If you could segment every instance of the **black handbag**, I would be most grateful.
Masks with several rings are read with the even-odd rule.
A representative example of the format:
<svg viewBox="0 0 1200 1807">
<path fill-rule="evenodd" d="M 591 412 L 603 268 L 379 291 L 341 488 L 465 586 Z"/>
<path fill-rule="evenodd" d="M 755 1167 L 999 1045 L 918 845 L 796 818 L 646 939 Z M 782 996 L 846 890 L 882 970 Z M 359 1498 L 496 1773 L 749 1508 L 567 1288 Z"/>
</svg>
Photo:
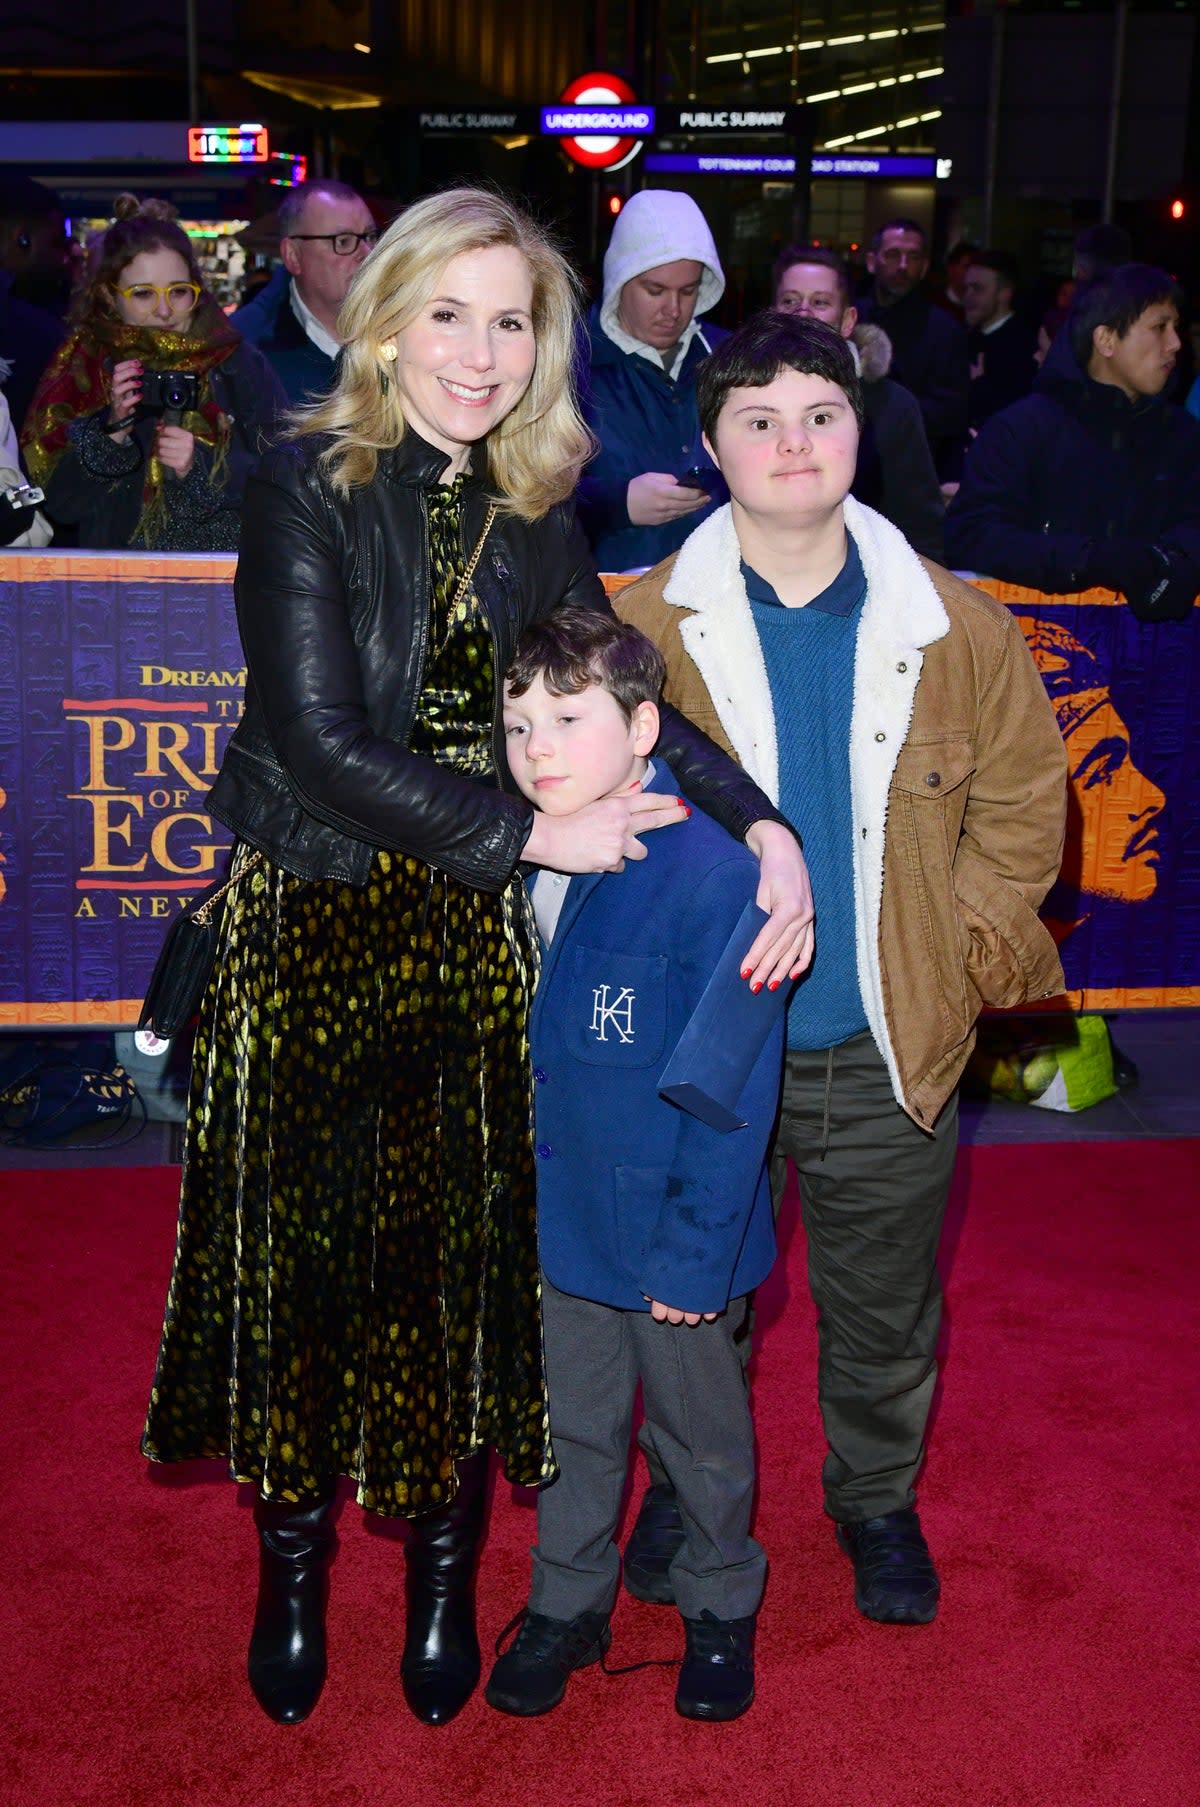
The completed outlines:
<svg viewBox="0 0 1200 1807">
<path fill-rule="evenodd" d="M 218 936 L 227 892 L 262 860 L 263 854 L 257 850 L 237 871 L 205 890 L 171 925 L 162 946 L 145 995 L 138 1025 L 167 1041 L 176 1036 L 196 1015 L 215 960 Z"/>
</svg>

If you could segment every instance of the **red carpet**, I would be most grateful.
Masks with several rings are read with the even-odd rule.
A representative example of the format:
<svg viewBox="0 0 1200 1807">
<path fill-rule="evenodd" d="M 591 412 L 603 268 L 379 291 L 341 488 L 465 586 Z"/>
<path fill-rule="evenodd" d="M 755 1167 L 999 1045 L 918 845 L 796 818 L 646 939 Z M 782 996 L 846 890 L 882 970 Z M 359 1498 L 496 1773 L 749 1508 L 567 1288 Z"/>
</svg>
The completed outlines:
<svg viewBox="0 0 1200 1807">
<path fill-rule="evenodd" d="M 950 1321 L 944 1391 L 923 1496 L 923 1517 L 944 1576 L 943 1612 L 929 1629 L 871 1627 L 852 1611 L 849 1570 L 820 1511 L 813 1333 L 798 1230 L 769 1288 L 756 1399 L 764 1469 L 758 1530 L 774 1565 L 761 1622 L 758 1704 L 732 1727 L 688 1725 L 672 1712 L 672 1671 L 576 1677 L 562 1708 L 538 1723 L 507 1721 L 476 1699 L 449 1729 L 420 1728 L 405 1715 L 395 1674 L 401 1638 L 401 1554 L 393 1539 L 345 1506 L 331 1608 L 331 1679 L 314 1719 L 299 1729 L 274 1728 L 253 1705 L 241 1673 L 256 1570 L 248 1505 L 214 1473 L 152 1474 L 135 1449 L 172 1245 L 176 1173 L 163 1169 L 4 1175 L 5 1304 L 0 1324 L 0 1372 L 7 1399 L 3 1647 L 7 1652 L 3 1797 L 23 1807 L 433 1807 L 581 1802 L 603 1807 L 744 1802 L 829 1807 L 1193 1807 L 1200 1795 L 1197 1680 L 1195 1321 L 1199 1142 L 1000 1147 L 964 1152 L 946 1251 Z M 500 1484 L 480 1591 L 482 1628 L 489 1639 L 523 1601 L 533 1513 Z M 621 1600 L 611 1661 L 676 1654 L 680 1641 L 672 1613 Z"/>
</svg>

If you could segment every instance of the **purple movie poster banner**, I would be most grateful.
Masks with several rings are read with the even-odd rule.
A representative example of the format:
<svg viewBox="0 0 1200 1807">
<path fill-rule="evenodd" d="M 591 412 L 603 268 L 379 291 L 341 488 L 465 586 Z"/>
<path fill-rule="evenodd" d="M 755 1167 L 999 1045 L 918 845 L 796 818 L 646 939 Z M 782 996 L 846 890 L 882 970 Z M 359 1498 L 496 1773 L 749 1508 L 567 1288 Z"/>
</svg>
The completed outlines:
<svg viewBox="0 0 1200 1807">
<path fill-rule="evenodd" d="M 205 813 L 204 798 L 218 770 L 225 742 L 241 711 L 244 675 L 232 601 L 232 556 L 26 552 L 0 558 L 0 1025 L 117 1024 L 133 1022 L 169 920 L 224 868 L 230 837 Z"/>
<path fill-rule="evenodd" d="M 169 921 L 226 866 L 229 835 L 203 809 L 229 734 L 241 713 L 244 675 L 234 617 L 231 556 L 20 552 L 0 555 L 0 1026 L 132 1024 Z M 1050 696 L 1068 751 L 1068 827 L 1063 870 L 1042 911 L 1060 943 L 1072 1003 L 1092 1009 L 1200 1004 L 1200 740 L 1193 727 L 1200 676 L 1199 621 L 1146 628 L 1109 594 L 1055 597 L 980 580 L 1016 616 Z"/>
</svg>

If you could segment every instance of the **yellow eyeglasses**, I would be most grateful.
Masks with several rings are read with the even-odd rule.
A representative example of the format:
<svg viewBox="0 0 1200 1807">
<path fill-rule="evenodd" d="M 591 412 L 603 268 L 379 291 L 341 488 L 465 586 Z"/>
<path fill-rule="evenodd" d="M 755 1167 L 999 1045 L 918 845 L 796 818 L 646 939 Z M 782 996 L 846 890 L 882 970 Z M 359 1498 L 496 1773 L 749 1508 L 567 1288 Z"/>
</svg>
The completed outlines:
<svg viewBox="0 0 1200 1807">
<path fill-rule="evenodd" d="M 155 285 L 143 283 L 116 289 L 118 295 L 135 307 L 149 310 L 154 307 L 159 299 L 164 299 L 171 313 L 182 313 L 190 310 L 196 305 L 201 293 L 200 285 L 193 282 L 178 282 L 167 285 Z"/>
</svg>

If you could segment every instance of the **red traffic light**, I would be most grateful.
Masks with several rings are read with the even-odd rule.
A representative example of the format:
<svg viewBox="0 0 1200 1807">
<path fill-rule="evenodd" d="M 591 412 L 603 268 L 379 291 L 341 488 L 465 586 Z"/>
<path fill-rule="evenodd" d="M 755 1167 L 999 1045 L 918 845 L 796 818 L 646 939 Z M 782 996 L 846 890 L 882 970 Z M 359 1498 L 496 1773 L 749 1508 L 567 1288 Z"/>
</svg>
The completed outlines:
<svg viewBox="0 0 1200 1807">
<path fill-rule="evenodd" d="M 1173 220 L 1178 221 L 1183 219 L 1185 214 L 1185 204 L 1182 199 L 1176 198 L 1170 203 L 1170 214 Z"/>
</svg>

